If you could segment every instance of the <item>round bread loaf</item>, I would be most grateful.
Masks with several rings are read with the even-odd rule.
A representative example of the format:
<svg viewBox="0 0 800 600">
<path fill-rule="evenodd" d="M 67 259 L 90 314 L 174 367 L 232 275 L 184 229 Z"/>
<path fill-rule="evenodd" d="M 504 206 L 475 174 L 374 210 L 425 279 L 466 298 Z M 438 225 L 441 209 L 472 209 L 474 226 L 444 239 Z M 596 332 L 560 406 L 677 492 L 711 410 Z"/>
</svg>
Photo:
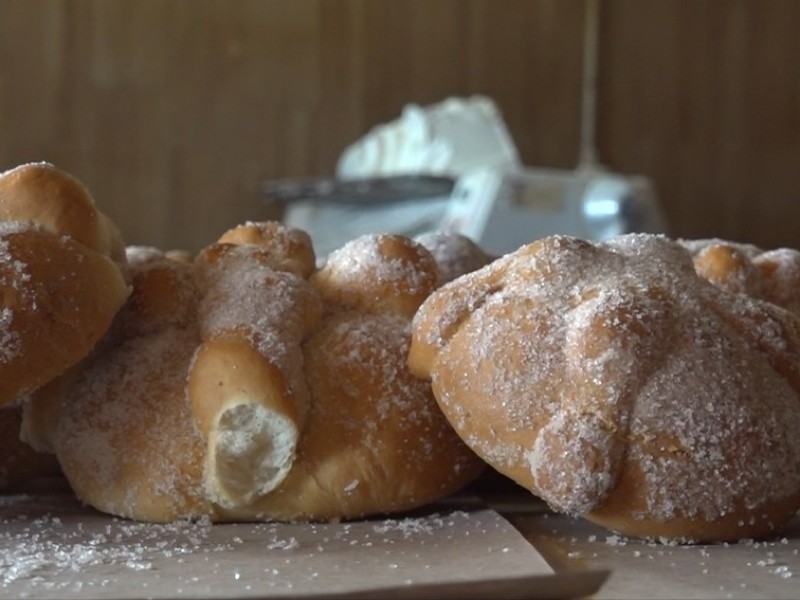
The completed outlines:
<svg viewBox="0 0 800 600">
<path fill-rule="evenodd" d="M 271 519 L 294 520 L 343 519 L 416 507 L 448 494 L 474 479 L 485 465 L 459 439 L 437 407 L 429 386 L 413 377 L 406 367 L 412 313 L 434 287 L 438 276 L 433 258 L 421 245 L 395 235 L 363 238 L 332 254 L 325 269 L 314 273 L 314 252 L 307 234 L 275 223 L 249 223 L 224 234 L 222 240 L 202 250 L 192 262 L 174 260 L 155 249 L 129 249 L 130 276 L 135 290 L 115 323 L 104 351 L 87 364 L 61 404 L 55 433 L 45 431 L 78 497 L 102 511 L 138 520 L 165 521 L 204 515 L 215 521 Z"/>
<path fill-rule="evenodd" d="M 800 321 L 787 311 L 745 295 L 728 293 L 697 276 L 689 254 L 681 245 L 660 236 L 631 234 L 598 244 L 558 235 L 537 241 L 443 287 L 429 297 L 415 316 L 409 364 L 416 376 L 432 380 L 433 391 L 444 413 L 467 445 L 499 471 L 545 500 L 554 510 L 584 517 L 626 535 L 686 541 L 714 541 L 761 537 L 777 531 L 800 509 Z"/>
<path fill-rule="evenodd" d="M 0 406 L 6 405 L 33 391 L 88 355 L 108 329 L 115 315 L 131 292 L 122 271 L 123 248 L 119 232 L 109 219 L 97 210 L 86 188 L 73 177 L 45 162 L 20 166 L 0 174 Z"/>
</svg>

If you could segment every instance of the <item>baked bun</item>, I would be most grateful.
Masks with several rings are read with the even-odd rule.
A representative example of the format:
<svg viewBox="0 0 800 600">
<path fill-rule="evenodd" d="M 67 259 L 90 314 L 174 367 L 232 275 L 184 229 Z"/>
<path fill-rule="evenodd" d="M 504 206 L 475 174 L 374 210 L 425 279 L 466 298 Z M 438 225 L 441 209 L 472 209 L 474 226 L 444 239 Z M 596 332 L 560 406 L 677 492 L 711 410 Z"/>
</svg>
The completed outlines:
<svg viewBox="0 0 800 600">
<path fill-rule="evenodd" d="M 431 379 L 435 396 L 452 425 L 470 447 L 496 469 L 546 501 L 554 510 L 583 517 L 626 535 L 684 541 L 714 541 L 761 537 L 777 531 L 800 509 L 800 323 L 791 313 L 748 296 L 728 293 L 698 276 L 686 249 L 662 236 L 631 234 L 596 244 L 565 236 L 547 236 L 435 291 L 416 314 L 408 365 L 417 376 Z"/>
<path fill-rule="evenodd" d="M 697 273 L 724 290 L 734 293 L 743 293 L 776 304 L 800 316 L 800 251 L 789 248 L 765 250 L 753 245 L 712 238 L 699 240 L 678 240 L 691 253 Z"/>
<path fill-rule="evenodd" d="M 119 232 L 107 217 L 99 212 L 85 187 L 73 177 L 46 163 L 23 165 L 0 174 L 0 320 L 0 407 L 30 393 L 88 355 L 110 326 L 115 314 L 124 303 L 130 291 L 122 271 L 123 249 Z"/>
<path fill-rule="evenodd" d="M 488 254 L 477 244 L 468 237 L 455 232 L 443 231 L 430 231 L 417 236 L 413 239 L 424 246 L 433 256 L 437 264 L 440 276 L 438 285 L 442 285 L 460 276 L 479 269 L 496 258 Z"/>
<path fill-rule="evenodd" d="M 340 519 L 415 507 L 453 491 L 476 476 L 483 464 L 457 437 L 437 408 L 429 387 L 411 376 L 406 367 L 412 311 L 434 287 L 437 274 L 431 254 L 409 240 L 383 237 L 359 242 L 331 257 L 325 270 L 314 274 L 314 252 L 306 233 L 274 223 L 249 223 L 223 234 L 222 241 L 203 249 L 192 262 L 174 260 L 152 248 L 131 249 L 129 259 L 134 292 L 115 323 L 106 350 L 88 364 L 60 406 L 53 447 L 77 496 L 100 511 L 139 520 L 160 522 L 203 515 L 215 521 Z"/>
<path fill-rule="evenodd" d="M 411 509 L 445 497 L 477 478 L 486 466 L 457 436 L 437 406 L 428 384 L 413 377 L 405 364 L 411 340 L 410 322 L 420 303 L 435 289 L 439 273 L 434 259 L 422 246 L 400 235 L 363 235 L 330 254 L 324 267 L 310 278 L 323 301 L 325 317 L 304 346 L 305 371 L 312 398 L 311 410 L 294 466 L 283 485 L 259 502 L 258 509 L 263 517 L 286 520 L 309 519 L 336 520 Z"/>
</svg>

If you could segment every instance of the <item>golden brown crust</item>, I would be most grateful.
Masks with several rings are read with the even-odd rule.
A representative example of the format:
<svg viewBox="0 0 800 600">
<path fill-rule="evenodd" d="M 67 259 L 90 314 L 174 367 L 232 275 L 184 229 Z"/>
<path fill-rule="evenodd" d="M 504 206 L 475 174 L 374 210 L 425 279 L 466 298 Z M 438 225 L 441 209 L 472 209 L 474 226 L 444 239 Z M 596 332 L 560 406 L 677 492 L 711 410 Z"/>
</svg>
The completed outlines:
<svg viewBox="0 0 800 600">
<path fill-rule="evenodd" d="M 3 358 L 0 362 L 0 378 L 3 382 L 2 403 L 9 402 L 21 394 L 28 393 L 59 374 L 88 354 L 106 331 L 128 294 L 128 288 L 118 267 L 103 256 L 86 250 L 83 246 L 66 237 L 58 238 L 42 230 L 27 229 L 7 233 L 1 237 L 8 260 L 0 261 L 0 287 L 3 297 Z"/>
<path fill-rule="evenodd" d="M 45 162 L 21 165 L 0 174 L 0 220 L 25 222 L 37 225 L 56 236 L 67 236 L 118 263 L 124 263 L 124 246 L 120 232 L 109 218 L 97 210 L 89 192 L 81 182 L 71 175 Z"/>
<path fill-rule="evenodd" d="M 22 421 L 19 436 L 22 441 L 38 452 L 50 454 L 56 454 L 55 443 L 60 417 L 62 399 L 67 395 L 76 383 L 82 370 L 83 361 L 54 379 L 50 380 L 24 399 L 20 404 L 22 411 Z"/>
<path fill-rule="evenodd" d="M 272 259 L 273 266 L 278 270 L 290 272 L 307 279 L 315 269 L 316 259 L 310 237 L 306 232 L 296 228 L 288 228 L 273 220 L 265 222 L 249 222 L 233 228 L 223 234 L 218 240 L 218 244 L 225 244 L 255 246 Z"/>
<path fill-rule="evenodd" d="M 326 302 L 325 319 L 304 346 L 305 370 L 313 400 L 310 414 L 294 466 L 284 484 L 252 506 L 259 515 L 282 519 L 342 519 L 410 509 L 441 498 L 460 489 L 478 477 L 486 465 L 460 440 L 436 406 L 429 385 L 413 377 L 406 364 L 410 338 L 410 317 L 436 283 L 438 270 L 432 258 L 417 242 L 401 236 L 379 234 L 359 237 L 330 255 L 326 266 L 312 277 L 312 283 Z"/>
<path fill-rule="evenodd" d="M 704 541 L 766 536 L 783 526 L 800 507 L 800 376 L 800 321 L 773 305 L 722 291 L 697 276 L 688 254 L 681 246 L 659 236 L 629 235 L 597 245 L 560 235 L 537 241 L 434 293 L 416 315 L 409 362 L 416 375 L 431 378 L 437 400 L 459 435 L 490 464 L 548 502 L 555 510 L 582 516 L 628 535 Z"/>
<path fill-rule="evenodd" d="M 284 483 L 272 494 L 265 496 L 253 508 L 263 515 L 284 520 L 311 519 L 315 520 L 346 519 L 411 509 L 446 496 L 475 479 L 485 466 L 458 438 L 437 407 L 427 384 L 412 377 L 404 365 L 410 338 L 407 319 L 394 315 L 366 315 L 356 312 L 343 312 L 328 319 L 306 344 L 306 370 L 312 395 L 315 399 L 294 467 Z"/>
<path fill-rule="evenodd" d="M 326 302 L 333 306 L 347 307 L 368 312 L 393 312 L 411 319 L 419 306 L 438 284 L 438 272 L 435 260 L 423 246 L 403 236 L 392 234 L 363 235 L 349 242 L 329 256 L 326 266 L 312 276 L 311 280 L 323 295 Z"/>
<path fill-rule="evenodd" d="M 697 273 L 722 289 L 734 293 L 744 293 L 756 298 L 770 302 L 800 315 L 800 251 L 790 248 L 779 248 L 771 250 L 764 250 L 753 245 L 713 238 L 700 240 L 678 240 L 691 253 Z"/>
<path fill-rule="evenodd" d="M 124 340 L 112 351 L 100 355 L 84 370 L 79 381 L 62 404 L 55 443 L 56 453 L 65 475 L 78 498 L 98 509 L 121 517 L 161 522 L 208 513 L 209 505 L 202 494 L 203 452 L 204 440 L 195 427 L 185 391 L 186 374 L 199 338 L 195 329 L 168 328 L 158 332 Z"/>
<path fill-rule="evenodd" d="M 198 312 L 202 340 L 189 374 L 188 390 L 197 423 L 207 439 L 205 476 L 206 492 L 215 504 L 226 510 L 249 505 L 257 498 L 270 492 L 286 478 L 294 460 L 297 446 L 308 412 L 310 397 L 303 369 L 302 344 L 321 316 L 320 302 L 309 283 L 294 272 L 307 254 L 303 245 L 284 244 L 284 240 L 294 237 L 287 228 L 272 229 L 277 240 L 269 243 L 259 236 L 257 244 L 216 243 L 200 252 L 197 263 L 205 293 Z M 262 232 L 270 228 L 250 226 L 250 230 Z M 296 258 L 287 252 L 301 252 Z"/>
<path fill-rule="evenodd" d="M 91 360 L 62 406 L 54 447 L 79 498 L 103 511 L 140 520 L 161 521 L 204 515 L 216 521 L 267 519 L 339 519 L 415 507 L 455 490 L 475 478 L 485 465 L 457 437 L 436 406 L 428 385 L 412 377 L 404 363 L 410 340 L 410 310 L 435 284 L 437 273 L 432 257 L 421 246 L 405 238 L 377 236 L 359 243 L 374 254 L 342 252 L 310 282 L 301 276 L 309 255 L 300 235 L 270 224 L 247 224 L 201 251 L 192 263 L 176 261 L 152 248 L 129 249 L 130 275 L 136 289 L 118 318 L 105 351 Z M 355 259 L 370 267 L 355 277 L 342 263 Z M 388 287 L 379 277 L 389 271 Z"/>
<path fill-rule="evenodd" d="M 425 247 L 433 256 L 437 264 L 439 272 L 439 285 L 444 285 L 460 276 L 474 271 L 484 266 L 496 258 L 488 254 L 477 244 L 469 238 L 455 232 L 435 231 L 418 235 L 414 239 Z"/>
<path fill-rule="evenodd" d="M 0 407 L 36 389 L 85 357 L 107 331 L 116 313 L 125 301 L 130 291 L 122 271 L 124 260 L 118 231 L 105 216 L 95 209 L 93 201 L 83 186 L 71 176 L 45 163 L 22 166 L 0 174 L 0 219 L 0 347 Z"/>
<path fill-rule="evenodd" d="M 172 327 L 183 328 L 194 326 L 196 319 L 196 313 L 201 300 L 201 293 L 197 281 L 196 270 L 191 262 L 171 252 L 163 252 L 153 247 L 131 246 L 126 249 L 127 262 L 126 275 L 132 283 L 132 292 L 124 307 L 117 316 L 112 336 L 128 338 L 156 332 Z"/>
<path fill-rule="evenodd" d="M 129 247 L 127 273 L 134 291 L 118 315 L 104 343 L 104 347 L 77 370 L 77 379 L 63 389 L 56 432 L 50 436 L 66 477 L 78 497 L 98 509 L 123 517 L 162 522 L 207 513 L 211 507 L 202 494 L 204 440 L 196 429 L 186 394 L 186 377 L 200 338 L 196 317 L 201 298 L 194 266 L 150 247 Z M 39 407 L 35 397 L 32 412 Z"/>
</svg>

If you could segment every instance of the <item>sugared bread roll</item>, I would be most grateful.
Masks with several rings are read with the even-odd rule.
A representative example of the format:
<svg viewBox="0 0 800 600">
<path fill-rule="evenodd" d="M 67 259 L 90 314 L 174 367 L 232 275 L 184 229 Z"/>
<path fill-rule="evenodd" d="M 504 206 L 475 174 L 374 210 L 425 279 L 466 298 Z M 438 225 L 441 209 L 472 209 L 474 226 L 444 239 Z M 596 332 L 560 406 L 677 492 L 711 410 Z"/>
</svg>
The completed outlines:
<svg viewBox="0 0 800 600">
<path fill-rule="evenodd" d="M 432 231 L 418 235 L 414 239 L 425 247 L 433 256 L 437 263 L 440 275 L 439 284 L 440 286 L 464 274 L 477 270 L 492 261 L 495 257 L 488 254 L 470 238 L 455 232 L 443 231 Z"/>
<path fill-rule="evenodd" d="M 205 491 L 210 501 L 222 509 L 234 510 L 243 506 L 248 507 L 282 483 L 292 467 L 311 402 L 303 367 L 302 344 L 318 321 L 321 310 L 320 301 L 302 274 L 308 272 L 313 262 L 310 241 L 306 238 L 299 253 L 280 241 L 299 231 L 280 227 L 258 244 L 217 244 L 205 249 L 196 262 L 204 295 L 199 306 L 198 317 L 202 344 L 198 347 L 189 370 L 188 393 L 196 423 L 206 440 Z"/>
<path fill-rule="evenodd" d="M 682 245 L 690 251 L 698 274 L 725 290 L 735 293 L 744 293 L 775 304 L 800 315 L 800 251 L 790 248 L 779 248 L 765 251 L 753 245 L 711 238 L 699 240 L 678 240 Z"/>
<path fill-rule="evenodd" d="M 108 218 L 97 210 L 89 193 L 78 180 L 47 163 L 26 164 L 0 174 L 0 407 L 34 390 L 86 357 L 105 333 L 130 292 L 121 267 L 124 258 L 122 242 L 118 231 Z"/>
<path fill-rule="evenodd" d="M 686 541 L 711 541 L 761 537 L 779 530 L 800 507 L 800 320 L 769 303 L 719 289 L 697 275 L 689 253 L 678 244 L 659 236 L 633 234 L 596 244 L 558 235 L 537 241 L 435 291 L 416 314 L 409 363 L 413 373 L 432 381 L 433 391 L 444 413 L 465 442 L 492 466 L 548 502 L 553 509 L 586 518 L 623 534 Z"/>
<path fill-rule="evenodd" d="M 21 412 L 28 398 L 87 356 L 106 332 L 130 291 L 123 274 L 123 246 L 119 232 L 112 222 L 97 209 L 88 191 L 77 179 L 47 163 L 31 163 L 0 173 L 0 430 L 0 488 L 58 473 L 58 465 L 52 456 L 34 450 L 21 440 Z"/>
<path fill-rule="evenodd" d="M 128 249 L 128 273 L 134 292 L 119 314 L 100 352 L 78 372 L 55 408 L 51 403 L 42 406 L 36 396 L 26 410 L 24 427 L 27 437 L 41 440 L 38 445 L 53 449 L 72 488 L 78 497 L 87 503 L 112 514 L 128 517 L 138 514 L 155 517 L 204 512 L 205 504 L 201 491 L 203 466 L 203 440 L 196 430 L 186 397 L 186 381 L 189 364 L 200 340 L 195 314 L 201 298 L 192 264 L 173 260 L 154 248 L 132 247 Z M 54 429 L 41 414 L 50 414 L 54 409 L 59 413 Z M 27 421 L 34 416 L 46 427 L 38 428 Z"/>
<path fill-rule="evenodd" d="M 438 280 L 435 263 L 427 250 L 405 238 L 382 236 L 359 240 L 331 256 L 325 269 L 314 274 L 314 251 L 306 233 L 274 223 L 250 223 L 223 234 L 221 241 L 202 250 L 192 262 L 174 260 L 153 249 L 131 250 L 129 260 L 134 291 L 115 324 L 104 352 L 89 363 L 60 405 L 57 427 L 48 437 L 78 498 L 102 511 L 138 520 L 165 521 L 205 515 L 215 521 L 267 519 L 341 519 L 412 508 L 446 495 L 474 479 L 484 465 L 458 438 L 437 408 L 429 386 L 411 376 L 406 365 L 412 314 Z"/>
<path fill-rule="evenodd" d="M 264 516 L 283 519 L 341 519 L 411 509 L 444 497 L 474 480 L 486 465 L 459 439 L 436 405 L 428 384 L 413 377 L 406 366 L 412 317 L 421 302 L 433 291 L 438 280 L 437 266 L 431 255 L 419 244 L 399 235 L 365 235 L 352 241 L 330 255 L 324 268 L 310 278 L 323 301 L 325 317 L 304 346 L 305 371 L 312 398 L 311 410 L 295 463 L 284 484 L 261 500 L 258 507 Z"/>
</svg>

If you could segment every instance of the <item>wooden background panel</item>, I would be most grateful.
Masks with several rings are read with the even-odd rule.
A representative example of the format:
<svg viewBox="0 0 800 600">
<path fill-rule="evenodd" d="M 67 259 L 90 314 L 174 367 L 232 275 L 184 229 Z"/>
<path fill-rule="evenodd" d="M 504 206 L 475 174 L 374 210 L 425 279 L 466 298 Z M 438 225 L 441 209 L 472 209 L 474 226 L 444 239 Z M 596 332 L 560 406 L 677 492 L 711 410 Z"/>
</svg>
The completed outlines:
<svg viewBox="0 0 800 600">
<path fill-rule="evenodd" d="M 0 3 L 0 36 L 4 41 L 0 67 L 0 124 L 5 134 L 0 141 L 0 162 L 4 168 L 28 160 L 50 159 L 82 179 L 131 243 L 195 249 L 217 237 L 226 228 L 247 219 L 266 218 L 279 214 L 265 206 L 257 190 L 264 179 L 332 174 L 342 149 L 376 124 L 397 117 L 406 102 L 431 103 L 450 95 L 490 94 L 504 110 L 522 152 L 534 160 L 556 161 L 570 167 L 575 153 L 581 5 L 577 0 L 560 1 L 412 0 L 311 0 L 281 1 L 73 0 L 11 0 Z M 45 129 L 29 140 L 28 122 Z M 542 84 L 560 71 L 572 75 Z M 14 83 L 24 75 L 28 83 L 22 90 Z"/>
<path fill-rule="evenodd" d="M 800 234 L 796 225 L 800 212 L 800 11 L 800 3 L 791 0 L 696 2 L 616 0 L 603 3 L 601 49 L 598 135 L 601 154 L 615 169 L 648 174 L 656 183 L 675 233 L 687 237 L 721 236 L 768 246 L 800 246 Z"/>
<path fill-rule="evenodd" d="M 406 103 L 432 103 L 452 95 L 487 94 L 499 105 L 526 165 L 572 168 L 578 160 L 581 66 L 584 4 L 580 0 L 194 0 L 0 0 L 0 169 L 31 160 L 50 160 L 84 180 L 104 210 L 120 225 L 128 243 L 197 249 L 242 220 L 276 217 L 280 214 L 261 199 L 258 185 L 265 179 L 332 174 L 342 149 L 376 124 L 396 118 Z M 653 179 L 675 236 L 720 236 L 774 246 L 800 246 L 794 223 L 800 211 L 800 133 L 800 4 L 792 0 L 749 1 L 601 0 L 598 108 L 598 145 L 602 161 L 613 170 L 647 175 Z"/>
</svg>

